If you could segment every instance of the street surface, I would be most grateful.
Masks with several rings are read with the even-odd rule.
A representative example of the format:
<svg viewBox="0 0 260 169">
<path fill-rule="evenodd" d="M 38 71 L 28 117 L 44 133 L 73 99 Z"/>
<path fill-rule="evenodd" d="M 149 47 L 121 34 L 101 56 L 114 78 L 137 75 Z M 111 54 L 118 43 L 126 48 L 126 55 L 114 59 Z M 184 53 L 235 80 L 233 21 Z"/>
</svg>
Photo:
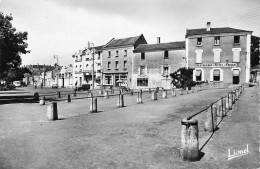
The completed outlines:
<svg viewBox="0 0 260 169">
<path fill-rule="evenodd" d="M 181 168 L 255 168 L 259 167 L 259 101 L 258 86 L 245 89 L 233 108 L 220 124 L 219 128 L 202 150 L 204 155 L 199 162 L 184 162 L 179 158 L 180 144 L 181 119 L 186 117 L 205 108 L 205 106 L 226 95 L 231 89 L 212 89 L 175 97 L 168 93 L 168 99 L 162 99 L 162 93 L 159 92 L 157 101 L 151 101 L 151 93 L 143 92 L 143 104 L 136 104 L 137 95 L 124 94 L 125 108 L 116 108 L 117 96 L 111 96 L 108 100 L 98 96 L 98 113 L 89 113 L 90 100 L 81 98 L 87 96 L 87 92 L 79 92 L 76 97 L 71 96 L 73 102 L 69 103 L 65 100 L 57 102 L 58 106 L 59 121 L 47 121 L 46 116 L 48 100 L 53 99 L 59 100 L 56 95 L 46 97 L 46 105 L 41 105 L 34 103 L 4 104 L 0 105 L 0 169 L 56 168 L 68 169 L 73 168 L 91 168 L 95 169 L 102 168 L 156 168 L 160 169 Z M 200 147 L 202 147 L 206 139 L 210 137 L 210 133 L 205 132 L 202 127 L 204 114 L 195 117 L 199 122 L 199 129 Z M 228 161 L 228 149 L 233 150 L 245 149 L 248 143 L 249 155 L 242 156 Z M 33 89 L 28 87 L 19 89 L 24 93 L 32 94 L 36 91 L 42 95 L 51 92 L 56 93 L 61 89 Z M 61 99 L 66 99 L 68 95 L 64 94 Z M 61 91 L 72 91 L 66 88 Z M 93 95 L 99 95 L 96 90 Z"/>
</svg>

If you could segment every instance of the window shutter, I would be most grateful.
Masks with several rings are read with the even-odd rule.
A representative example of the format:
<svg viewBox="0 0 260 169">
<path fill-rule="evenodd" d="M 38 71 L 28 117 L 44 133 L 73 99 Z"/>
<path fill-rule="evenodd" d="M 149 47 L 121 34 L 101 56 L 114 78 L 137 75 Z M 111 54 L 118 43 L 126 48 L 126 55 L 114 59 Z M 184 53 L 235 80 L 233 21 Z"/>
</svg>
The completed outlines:
<svg viewBox="0 0 260 169">
<path fill-rule="evenodd" d="M 163 75 L 163 70 L 164 66 L 162 64 L 161 66 L 161 75 Z"/>
<path fill-rule="evenodd" d="M 223 81 L 223 69 L 220 69 L 220 81 Z"/>
<path fill-rule="evenodd" d="M 210 81 L 213 81 L 213 69 L 211 69 L 210 72 Z"/>
<path fill-rule="evenodd" d="M 169 76 L 171 72 L 170 71 L 170 64 L 168 67 L 168 74 Z"/>
<path fill-rule="evenodd" d="M 195 77 L 196 73 L 196 69 L 194 69 L 193 72 L 193 81 L 196 81 L 196 75 Z"/>
<path fill-rule="evenodd" d="M 220 50 L 215 50 L 214 53 L 214 62 L 220 62 Z"/>
<path fill-rule="evenodd" d="M 202 63 L 202 51 L 196 51 L 196 63 Z"/>
<path fill-rule="evenodd" d="M 140 68 L 141 69 L 140 65 L 138 68 L 138 74 L 139 76 L 141 72 Z"/>
<path fill-rule="evenodd" d="M 205 70 L 201 69 L 201 81 L 205 81 L 204 78 L 204 71 Z"/>
<path fill-rule="evenodd" d="M 240 62 L 240 53 L 241 49 L 239 48 L 235 49 L 232 49 L 233 53 L 233 62 Z"/>
<path fill-rule="evenodd" d="M 147 75 L 147 65 L 145 68 L 145 75 Z"/>
</svg>

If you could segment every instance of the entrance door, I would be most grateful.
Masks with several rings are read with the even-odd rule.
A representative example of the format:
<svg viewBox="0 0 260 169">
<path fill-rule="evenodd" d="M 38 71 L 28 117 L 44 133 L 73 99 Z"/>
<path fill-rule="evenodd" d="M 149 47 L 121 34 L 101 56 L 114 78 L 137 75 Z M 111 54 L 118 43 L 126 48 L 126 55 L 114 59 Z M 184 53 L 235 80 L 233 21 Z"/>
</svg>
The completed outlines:
<svg viewBox="0 0 260 169">
<path fill-rule="evenodd" d="M 239 84 L 240 79 L 239 76 L 239 70 L 238 69 L 234 69 L 233 72 L 233 84 Z"/>
</svg>

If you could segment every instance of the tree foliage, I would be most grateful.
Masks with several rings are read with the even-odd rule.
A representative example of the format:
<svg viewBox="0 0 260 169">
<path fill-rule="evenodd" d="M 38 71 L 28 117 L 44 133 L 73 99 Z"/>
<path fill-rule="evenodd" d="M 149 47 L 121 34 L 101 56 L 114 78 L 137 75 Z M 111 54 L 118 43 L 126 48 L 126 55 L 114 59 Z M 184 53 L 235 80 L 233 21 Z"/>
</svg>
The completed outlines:
<svg viewBox="0 0 260 169">
<path fill-rule="evenodd" d="M 177 88 L 184 88 L 188 87 L 189 88 L 196 85 L 197 83 L 193 81 L 193 69 L 189 68 L 188 69 L 186 68 L 181 68 L 176 71 L 170 74 L 171 78 L 173 79 L 172 82 L 173 86 L 175 86 Z"/>
<path fill-rule="evenodd" d="M 21 63 L 21 54 L 25 54 L 29 52 L 27 49 L 26 51 L 26 49 L 28 45 L 25 41 L 27 40 L 27 32 L 24 32 L 18 31 L 13 27 L 11 22 L 14 18 L 10 15 L 5 15 L 2 13 L 0 13 L 0 79 L 3 80 L 8 81 L 17 80 L 18 77 L 20 77 L 21 69 L 20 67 Z"/>
<path fill-rule="evenodd" d="M 260 55 L 259 48 L 260 38 L 255 36 L 252 36 L 251 41 L 251 67 L 253 67 L 259 64 Z"/>
</svg>

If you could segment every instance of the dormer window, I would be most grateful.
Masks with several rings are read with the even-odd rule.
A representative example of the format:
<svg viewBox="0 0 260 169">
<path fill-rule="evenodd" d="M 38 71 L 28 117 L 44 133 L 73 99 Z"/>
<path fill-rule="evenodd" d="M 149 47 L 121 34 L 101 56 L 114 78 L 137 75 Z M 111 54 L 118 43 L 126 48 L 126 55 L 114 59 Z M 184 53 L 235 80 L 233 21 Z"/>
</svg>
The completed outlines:
<svg viewBox="0 0 260 169">
<path fill-rule="evenodd" d="M 197 46 L 201 46 L 202 44 L 202 38 L 200 37 L 201 38 L 197 38 Z"/>
<path fill-rule="evenodd" d="M 141 53 L 141 60 L 145 60 L 145 53 L 143 53 L 145 52 Z"/>
<path fill-rule="evenodd" d="M 214 44 L 216 45 L 220 45 L 220 36 L 216 36 L 218 37 L 215 37 Z"/>
</svg>

